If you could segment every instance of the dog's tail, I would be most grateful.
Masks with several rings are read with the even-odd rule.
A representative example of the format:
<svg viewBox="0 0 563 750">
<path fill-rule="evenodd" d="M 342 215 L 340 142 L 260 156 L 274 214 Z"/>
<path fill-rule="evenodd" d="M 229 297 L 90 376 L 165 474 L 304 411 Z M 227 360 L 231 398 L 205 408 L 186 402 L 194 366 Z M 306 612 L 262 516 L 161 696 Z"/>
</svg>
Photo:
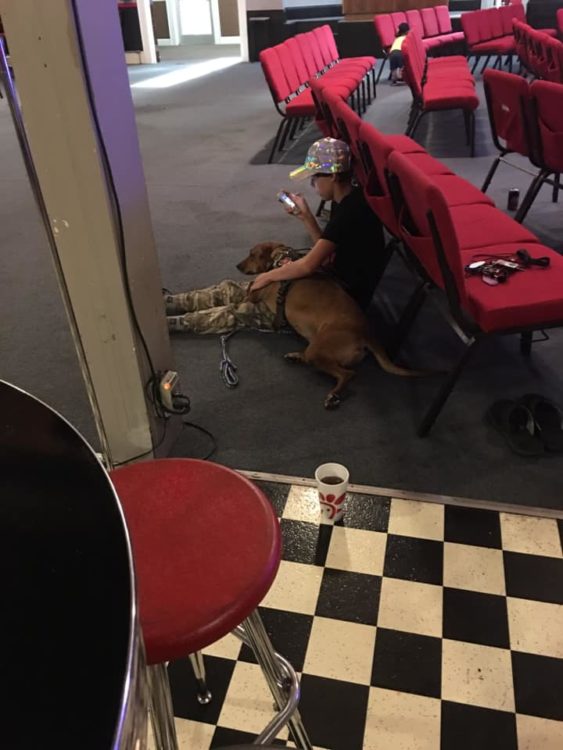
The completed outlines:
<svg viewBox="0 0 563 750">
<path fill-rule="evenodd" d="M 420 377 L 430 374 L 427 372 L 407 369 L 397 365 L 391 361 L 382 345 L 372 337 L 371 337 L 366 340 L 366 347 L 372 354 L 382 369 L 388 373 L 404 377 Z"/>
</svg>

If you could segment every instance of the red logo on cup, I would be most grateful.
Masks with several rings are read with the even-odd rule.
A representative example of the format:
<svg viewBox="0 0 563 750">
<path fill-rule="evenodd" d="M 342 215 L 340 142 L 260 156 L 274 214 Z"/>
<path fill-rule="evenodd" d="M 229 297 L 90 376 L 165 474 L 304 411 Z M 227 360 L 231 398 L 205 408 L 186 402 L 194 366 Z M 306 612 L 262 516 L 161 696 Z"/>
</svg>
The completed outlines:
<svg viewBox="0 0 563 750">
<path fill-rule="evenodd" d="M 324 495 L 320 492 L 320 504 L 326 506 L 329 510 L 329 520 L 332 520 L 339 511 L 339 507 L 343 502 L 345 498 L 346 492 L 336 498 L 334 494 L 330 494 Z"/>
</svg>

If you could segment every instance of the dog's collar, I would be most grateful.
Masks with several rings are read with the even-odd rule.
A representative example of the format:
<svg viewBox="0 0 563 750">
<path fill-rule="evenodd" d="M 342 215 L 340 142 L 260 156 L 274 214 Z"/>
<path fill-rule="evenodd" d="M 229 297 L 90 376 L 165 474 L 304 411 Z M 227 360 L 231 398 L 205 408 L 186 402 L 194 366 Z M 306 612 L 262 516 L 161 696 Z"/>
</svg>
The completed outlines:
<svg viewBox="0 0 563 750">
<path fill-rule="evenodd" d="M 292 261 L 296 260 L 304 254 L 304 250 L 296 250 L 290 247 L 284 246 L 274 250 L 271 256 L 272 264 L 272 268 L 277 268 L 281 266 L 284 260 L 288 259 Z"/>
</svg>

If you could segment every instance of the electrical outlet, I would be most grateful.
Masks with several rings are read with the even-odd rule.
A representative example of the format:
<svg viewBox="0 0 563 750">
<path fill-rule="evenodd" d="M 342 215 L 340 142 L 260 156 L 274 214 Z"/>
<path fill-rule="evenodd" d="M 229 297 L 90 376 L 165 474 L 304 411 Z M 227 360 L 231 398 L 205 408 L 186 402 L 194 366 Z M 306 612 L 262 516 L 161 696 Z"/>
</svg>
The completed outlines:
<svg viewBox="0 0 563 750">
<path fill-rule="evenodd" d="M 178 373 L 175 371 L 166 371 L 160 381 L 160 399 L 165 408 L 171 411 L 174 411 L 173 397 L 178 390 L 180 379 Z"/>
</svg>

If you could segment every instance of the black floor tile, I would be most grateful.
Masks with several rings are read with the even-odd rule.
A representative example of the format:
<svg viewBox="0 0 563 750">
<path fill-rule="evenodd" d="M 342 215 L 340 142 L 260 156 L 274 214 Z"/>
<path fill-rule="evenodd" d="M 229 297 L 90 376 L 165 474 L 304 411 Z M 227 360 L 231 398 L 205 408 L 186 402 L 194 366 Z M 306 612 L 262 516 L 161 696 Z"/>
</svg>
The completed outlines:
<svg viewBox="0 0 563 750">
<path fill-rule="evenodd" d="M 336 750 L 362 750 L 369 691 L 370 687 L 304 674 L 301 681 L 302 691 L 300 710 L 304 725 L 313 745 Z"/>
<path fill-rule="evenodd" d="M 216 729 L 211 743 L 210 748 L 225 748 L 225 750 L 232 747 L 235 750 L 234 746 L 245 745 L 251 745 L 257 737 L 253 734 L 219 726 Z M 286 742 L 281 740 L 276 740 L 269 744 L 276 746 L 286 746 Z M 197 748 L 192 749 L 197 750 Z"/>
<path fill-rule="evenodd" d="M 354 493 L 348 493 L 346 501 L 345 512 L 343 518 L 335 525 L 367 530 L 386 532 L 388 527 L 391 499 L 377 496 Z"/>
<path fill-rule="evenodd" d="M 451 506 L 445 506 L 445 541 L 495 548 L 501 548 L 501 541 L 500 518 L 498 512 Z"/>
<path fill-rule="evenodd" d="M 443 542 L 394 535 L 389 533 L 387 540 L 384 570 L 384 576 L 438 585 L 442 585 L 443 579 Z"/>
<path fill-rule="evenodd" d="M 170 664 L 168 668 L 175 716 L 207 723 L 216 724 L 218 720 L 234 669 L 236 661 L 212 656 L 205 656 L 204 660 L 208 685 L 213 697 L 212 701 L 206 705 L 200 705 L 197 700 L 197 687 L 191 666 L 187 657 Z"/>
<path fill-rule="evenodd" d="M 259 481 L 254 480 L 256 485 L 261 489 L 271 502 L 279 518 L 283 513 L 287 500 L 288 495 L 291 488 L 291 484 L 284 484 L 275 482 Z"/>
<path fill-rule="evenodd" d="M 559 530 L 560 540 L 562 546 L 563 548 L 563 519 L 558 519 L 558 522 L 557 520 Z"/>
<path fill-rule="evenodd" d="M 563 559 L 552 558 L 511 552 L 504 552 L 504 564 L 507 595 L 520 598 L 531 599 L 539 601 L 563 604 Z"/>
<path fill-rule="evenodd" d="M 443 701 L 441 707 L 441 743 L 440 750 L 518 750 L 515 714 L 507 712 Z"/>
<path fill-rule="evenodd" d="M 376 576 L 325 568 L 316 610 L 316 615 L 371 625 L 376 625 L 378 612 L 381 587 L 381 578 Z"/>
<path fill-rule="evenodd" d="M 328 552 L 332 530 L 332 526 L 328 524 L 321 525 L 282 518 L 280 522 L 282 532 L 283 544 L 282 559 L 294 562 L 324 566 Z"/>
<path fill-rule="evenodd" d="M 517 713 L 523 713 L 555 720 L 563 721 L 563 659 L 559 659 L 516 652 L 512 652 L 512 661 L 516 709 Z"/>
<path fill-rule="evenodd" d="M 378 628 L 377 632 L 372 672 L 371 685 L 392 690 L 439 698 L 441 691 L 441 639 L 398 631 Z"/>
<path fill-rule="evenodd" d="M 302 671 L 313 620 L 313 616 L 260 607 L 260 614 L 265 627 L 276 650 L 289 661 L 297 672 Z M 240 653 L 239 660 L 247 662 L 257 663 L 253 653 L 249 647 L 243 645 Z"/>
<path fill-rule="evenodd" d="M 449 588 L 445 588 L 443 602 L 443 634 L 444 638 L 503 648 L 510 648 L 506 597 L 500 596 Z"/>
</svg>

